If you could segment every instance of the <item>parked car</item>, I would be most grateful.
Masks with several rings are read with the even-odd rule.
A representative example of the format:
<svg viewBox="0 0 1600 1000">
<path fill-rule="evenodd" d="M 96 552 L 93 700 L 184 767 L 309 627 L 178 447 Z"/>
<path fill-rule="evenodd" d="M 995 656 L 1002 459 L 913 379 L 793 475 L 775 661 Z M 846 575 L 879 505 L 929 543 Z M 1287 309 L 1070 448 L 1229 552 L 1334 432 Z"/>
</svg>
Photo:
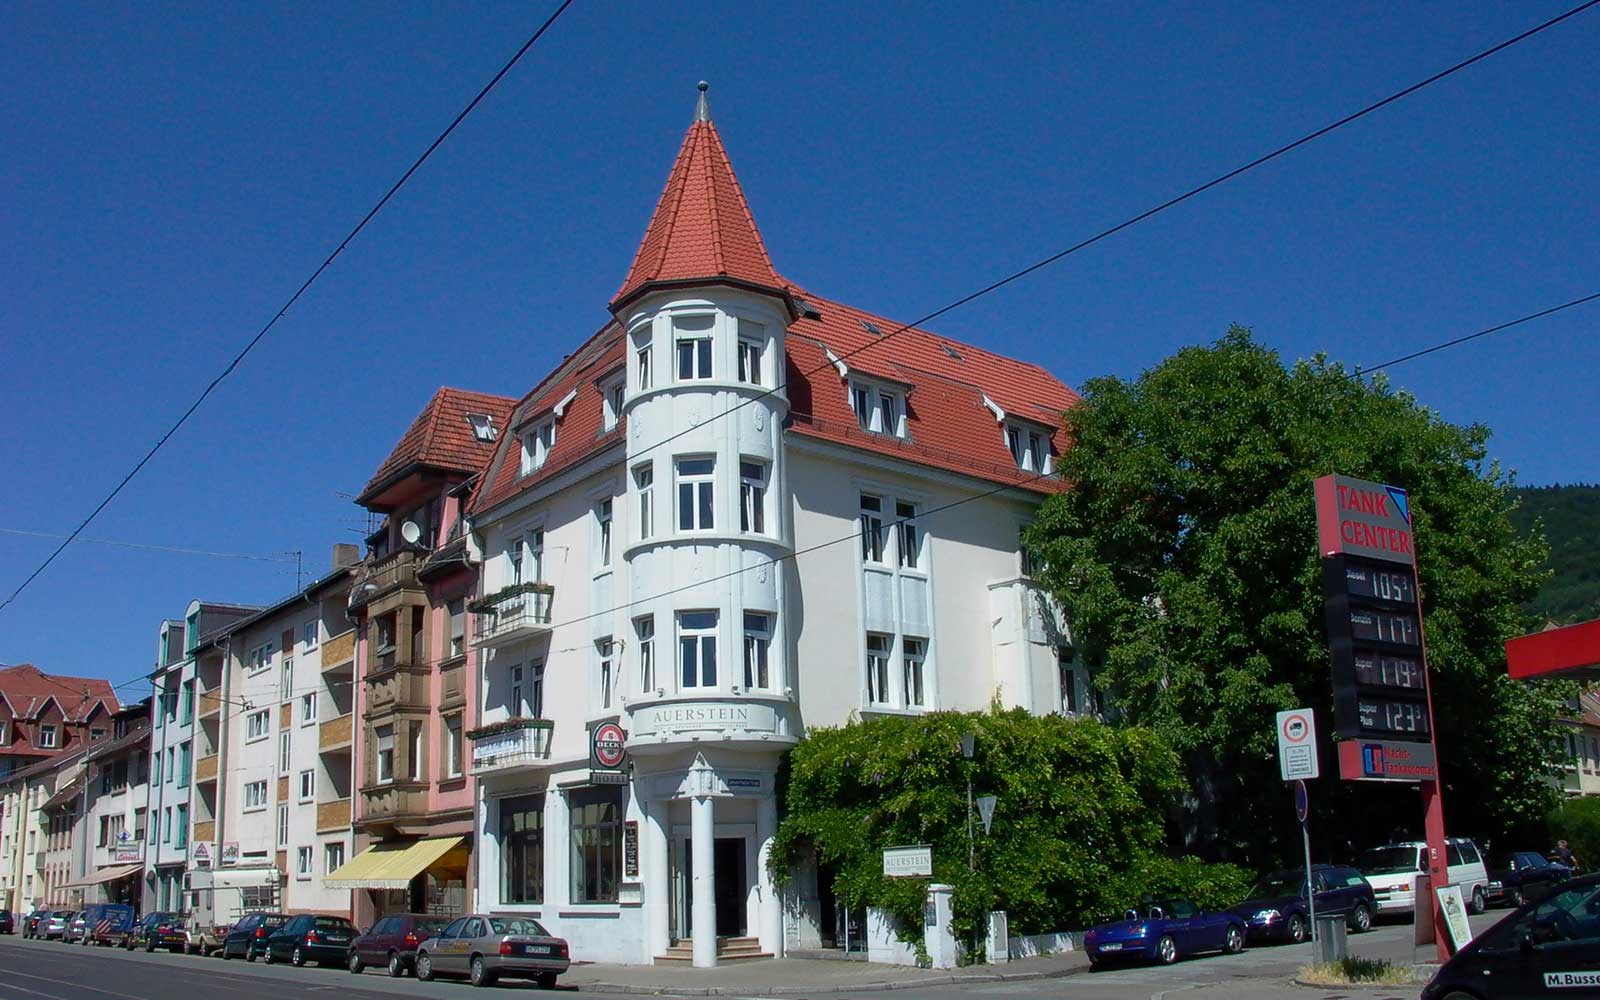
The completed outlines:
<svg viewBox="0 0 1600 1000">
<path fill-rule="evenodd" d="M 61 910 L 52 910 L 47 917 L 41 918 L 39 925 L 41 929 L 39 936 L 46 940 L 60 940 L 66 931 L 68 922 L 73 915 L 71 911 Z"/>
<path fill-rule="evenodd" d="M 1559 883 L 1544 900 L 1528 901 L 1464 946 L 1457 954 L 1443 964 L 1422 992 L 1422 1000 L 1526 1000 L 1559 996 L 1593 996 L 1600 985 L 1600 874 Z"/>
<path fill-rule="evenodd" d="M 1139 960 L 1171 964 L 1181 957 L 1207 951 L 1240 952 L 1248 938 L 1245 921 L 1234 913 L 1207 913 L 1187 899 L 1161 899 L 1140 908 L 1127 910 L 1122 920 L 1096 925 L 1085 934 L 1085 946 L 1092 968 L 1114 961 Z"/>
<path fill-rule="evenodd" d="M 21 935 L 25 938 L 42 937 L 41 922 L 47 920 L 51 911 L 39 907 L 21 919 Z"/>
<path fill-rule="evenodd" d="M 1252 889 L 1250 898 L 1228 910 L 1246 922 L 1249 940 L 1271 940 L 1298 943 L 1309 938 L 1310 922 L 1306 894 L 1306 875 L 1303 868 L 1275 872 L 1260 879 Z M 1313 900 L 1316 916 L 1335 915 L 1344 917 L 1350 931 L 1360 933 L 1370 929 L 1377 906 L 1373 889 L 1361 873 L 1347 866 L 1319 865 L 1312 869 L 1315 891 Z"/>
<path fill-rule="evenodd" d="M 346 963 L 352 941 L 357 937 L 358 931 L 348 919 L 342 917 L 302 914 L 291 918 L 268 936 L 264 951 L 266 962 L 287 961 L 296 967 L 302 967 L 309 961 L 322 965 Z"/>
<path fill-rule="evenodd" d="M 164 948 L 180 954 L 185 948 L 187 941 L 184 931 L 184 914 L 167 911 L 158 911 L 146 915 L 125 938 L 124 947 L 130 950 L 141 947 L 149 953 L 159 948 Z"/>
<path fill-rule="evenodd" d="M 0 933 L 9 934 L 15 933 L 16 925 L 13 915 L 10 911 L 0 910 Z"/>
<path fill-rule="evenodd" d="M 413 970 L 417 950 L 422 941 L 439 934 L 449 923 L 448 918 L 416 914 L 397 914 L 381 918 L 369 931 L 356 938 L 351 947 L 347 962 L 350 972 L 360 974 L 367 966 L 384 967 L 391 977 L 400 977 Z"/>
<path fill-rule="evenodd" d="M 1360 867 L 1374 891 L 1379 915 L 1415 912 L 1415 878 L 1427 872 L 1427 845 L 1420 840 L 1375 847 L 1363 853 Z M 1449 884 L 1458 885 L 1467 901 L 1469 913 L 1483 913 L 1488 903 L 1488 874 L 1480 853 L 1471 840 L 1451 837 L 1447 842 L 1447 879 Z"/>
<path fill-rule="evenodd" d="M 267 941 L 270 935 L 290 920 L 286 915 L 279 913 L 252 913 L 245 916 L 235 923 L 223 940 L 222 957 L 227 960 L 239 955 L 251 963 L 259 956 L 265 954 Z"/>
<path fill-rule="evenodd" d="M 185 929 L 187 941 L 186 950 L 189 954 L 196 954 L 206 958 L 220 952 L 227 935 L 232 928 L 227 925 L 203 925 L 195 919 L 191 919 Z"/>
<path fill-rule="evenodd" d="M 1543 899 L 1554 886 L 1570 879 L 1574 874 L 1568 867 L 1551 861 L 1536 851 L 1515 851 L 1495 857 L 1488 871 L 1487 897 L 1490 904 L 1502 903 L 1513 908 L 1521 906 L 1524 901 Z"/>
<path fill-rule="evenodd" d="M 122 945 L 136 922 L 133 907 L 123 904 L 108 904 L 91 904 L 83 913 L 84 933 L 78 939 L 80 944 Z"/>
<path fill-rule="evenodd" d="M 82 939 L 85 933 L 85 915 L 83 910 L 71 912 L 61 939 L 62 943 L 76 943 Z"/>
<path fill-rule="evenodd" d="M 437 975 L 466 976 L 474 986 L 490 986 L 503 977 L 535 980 L 541 988 L 551 989 L 570 965 L 569 947 L 565 940 L 551 935 L 536 919 L 473 914 L 457 919 L 418 946 L 415 962 L 417 980 L 430 981 Z"/>
</svg>

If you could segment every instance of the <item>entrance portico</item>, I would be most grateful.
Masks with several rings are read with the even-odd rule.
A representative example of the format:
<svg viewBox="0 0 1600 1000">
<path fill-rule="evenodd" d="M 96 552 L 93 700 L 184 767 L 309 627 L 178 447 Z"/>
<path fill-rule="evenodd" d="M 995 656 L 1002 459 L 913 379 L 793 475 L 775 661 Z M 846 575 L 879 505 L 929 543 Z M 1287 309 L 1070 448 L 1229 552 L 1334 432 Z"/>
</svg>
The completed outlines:
<svg viewBox="0 0 1600 1000">
<path fill-rule="evenodd" d="M 683 765 L 645 773 L 644 767 L 668 761 L 640 758 L 635 781 L 647 820 L 644 838 L 645 869 L 657 883 L 646 888 L 648 948 L 658 959 L 687 938 L 695 967 L 713 967 L 718 963 L 719 939 L 756 937 L 761 954 L 779 955 L 782 943 L 781 908 L 767 864 L 776 830 L 776 805 L 773 778 L 778 759 L 772 754 L 719 753 L 697 752 Z"/>
</svg>

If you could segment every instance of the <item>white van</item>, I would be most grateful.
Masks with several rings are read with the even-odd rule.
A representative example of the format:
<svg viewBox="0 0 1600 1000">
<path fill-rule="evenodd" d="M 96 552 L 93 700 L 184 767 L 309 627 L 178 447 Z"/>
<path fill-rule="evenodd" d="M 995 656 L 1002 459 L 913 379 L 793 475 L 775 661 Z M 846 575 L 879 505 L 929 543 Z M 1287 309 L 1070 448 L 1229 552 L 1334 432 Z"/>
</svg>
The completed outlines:
<svg viewBox="0 0 1600 1000">
<path fill-rule="evenodd" d="M 1414 912 L 1416 904 L 1416 877 L 1427 872 L 1426 842 L 1412 841 L 1371 848 L 1363 853 L 1359 867 L 1373 888 L 1380 915 Z M 1447 882 L 1459 886 L 1472 914 L 1481 913 L 1486 909 L 1488 876 L 1484 861 L 1472 841 L 1462 838 L 1447 838 Z"/>
</svg>

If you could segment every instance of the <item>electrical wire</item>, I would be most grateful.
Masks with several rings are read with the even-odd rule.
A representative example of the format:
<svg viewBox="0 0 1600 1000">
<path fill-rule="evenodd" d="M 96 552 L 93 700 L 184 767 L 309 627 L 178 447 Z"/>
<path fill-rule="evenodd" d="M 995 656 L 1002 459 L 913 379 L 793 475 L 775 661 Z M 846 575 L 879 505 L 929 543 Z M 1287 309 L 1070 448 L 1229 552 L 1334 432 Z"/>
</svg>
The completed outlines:
<svg viewBox="0 0 1600 1000">
<path fill-rule="evenodd" d="M 293 554 L 279 555 L 258 555 L 215 551 L 101 539 L 77 538 L 73 540 L 80 544 L 91 544 L 168 553 L 233 559 L 289 563 L 299 562 L 299 557 Z M 0 533 L 22 536 L 51 539 L 71 539 L 70 535 L 0 527 Z"/>
<path fill-rule="evenodd" d="M 1587 0 L 1577 6 L 1376 101 L 1126 219 L 990 283 L 858 347 L 799 374 L 802 380 L 870 349 L 879 347 L 899 335 L 951 312 L 1174 207 L 1337 130 L 1555 26 L 1599 4 L 1600 0 Z M 729 415 L 784 390 L 789 383 L 785 381 L 756 393 L 692 426 L 674 433 L 630 455 L 640 457 L 689 434 L 701 431 L 707 423 Z"/>
<path fill-rule="evenodd" d="M 1356 368 L 1350 375 L 1358 378 L 1371 373 L 1394 366 L 1513 328 L 1534 320 L 1554 314 L 1570 308 L 1600 299 L 1599 291 L 1513 320 L 1444 342 L 1374 365 Z"/>
<path fill-rule="evenodd" d="M 297 301 L 321 276 L 434 152 L 571 5 L 575 0 L 564 0 L 522 46 L 456 116 L 321 263 L 223 369 L 123 478 L 44 561 L 32 571 L 0 606 L 0 613 L 13 602 L 113 500 L 189 419 L 226 377 L 231 374 Z"/>
</svg>

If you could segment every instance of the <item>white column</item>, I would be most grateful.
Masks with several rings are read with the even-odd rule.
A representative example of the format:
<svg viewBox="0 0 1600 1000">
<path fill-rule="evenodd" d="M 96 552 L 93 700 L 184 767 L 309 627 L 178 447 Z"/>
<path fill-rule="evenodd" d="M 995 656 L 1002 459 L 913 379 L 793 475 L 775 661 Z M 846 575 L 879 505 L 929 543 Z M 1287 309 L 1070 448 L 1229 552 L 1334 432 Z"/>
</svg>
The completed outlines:
<svg viewBox="0 0 1600 1000">
<path fill-rule="evenodd" d="M 643 838 L 641 863 L 646 917 L 646 955 L 648 960 L 666 952 L 670 945 L 671 876 L 668 847 L 670 799 L 649 799 L 644 802 L 646 819 L 642 833 Z"/>
<path fill-rule="evenodd" d="M 704 795 L 693 798 L 691 808 L 692 872 L 692 943 L 693 963 L 695 967 L 709 968 L 717 966 L 716 913 L 714 875 L 714 798 Z"/>
<path fill-rule="evenodd" d="M 545 821 L 544 839 L 545 851 L 545 904 L 550 908 L 569 904 L 571 885 L 570 876 L 571 848 L 570 810 L 564 793 L 553 787 L 546 792 L 544 817 Z"/>
<path fill-rule="evenodd" d="M 778 892 L 768 866 L 777 827 L 776 799 L 770 795 L 756 800 L 757 882 L 760 895 L 758 926 L 757 934 L 763 951 L 780 958 L 783 953 L 783 937 L 782 914 Z"/>
</svg>

